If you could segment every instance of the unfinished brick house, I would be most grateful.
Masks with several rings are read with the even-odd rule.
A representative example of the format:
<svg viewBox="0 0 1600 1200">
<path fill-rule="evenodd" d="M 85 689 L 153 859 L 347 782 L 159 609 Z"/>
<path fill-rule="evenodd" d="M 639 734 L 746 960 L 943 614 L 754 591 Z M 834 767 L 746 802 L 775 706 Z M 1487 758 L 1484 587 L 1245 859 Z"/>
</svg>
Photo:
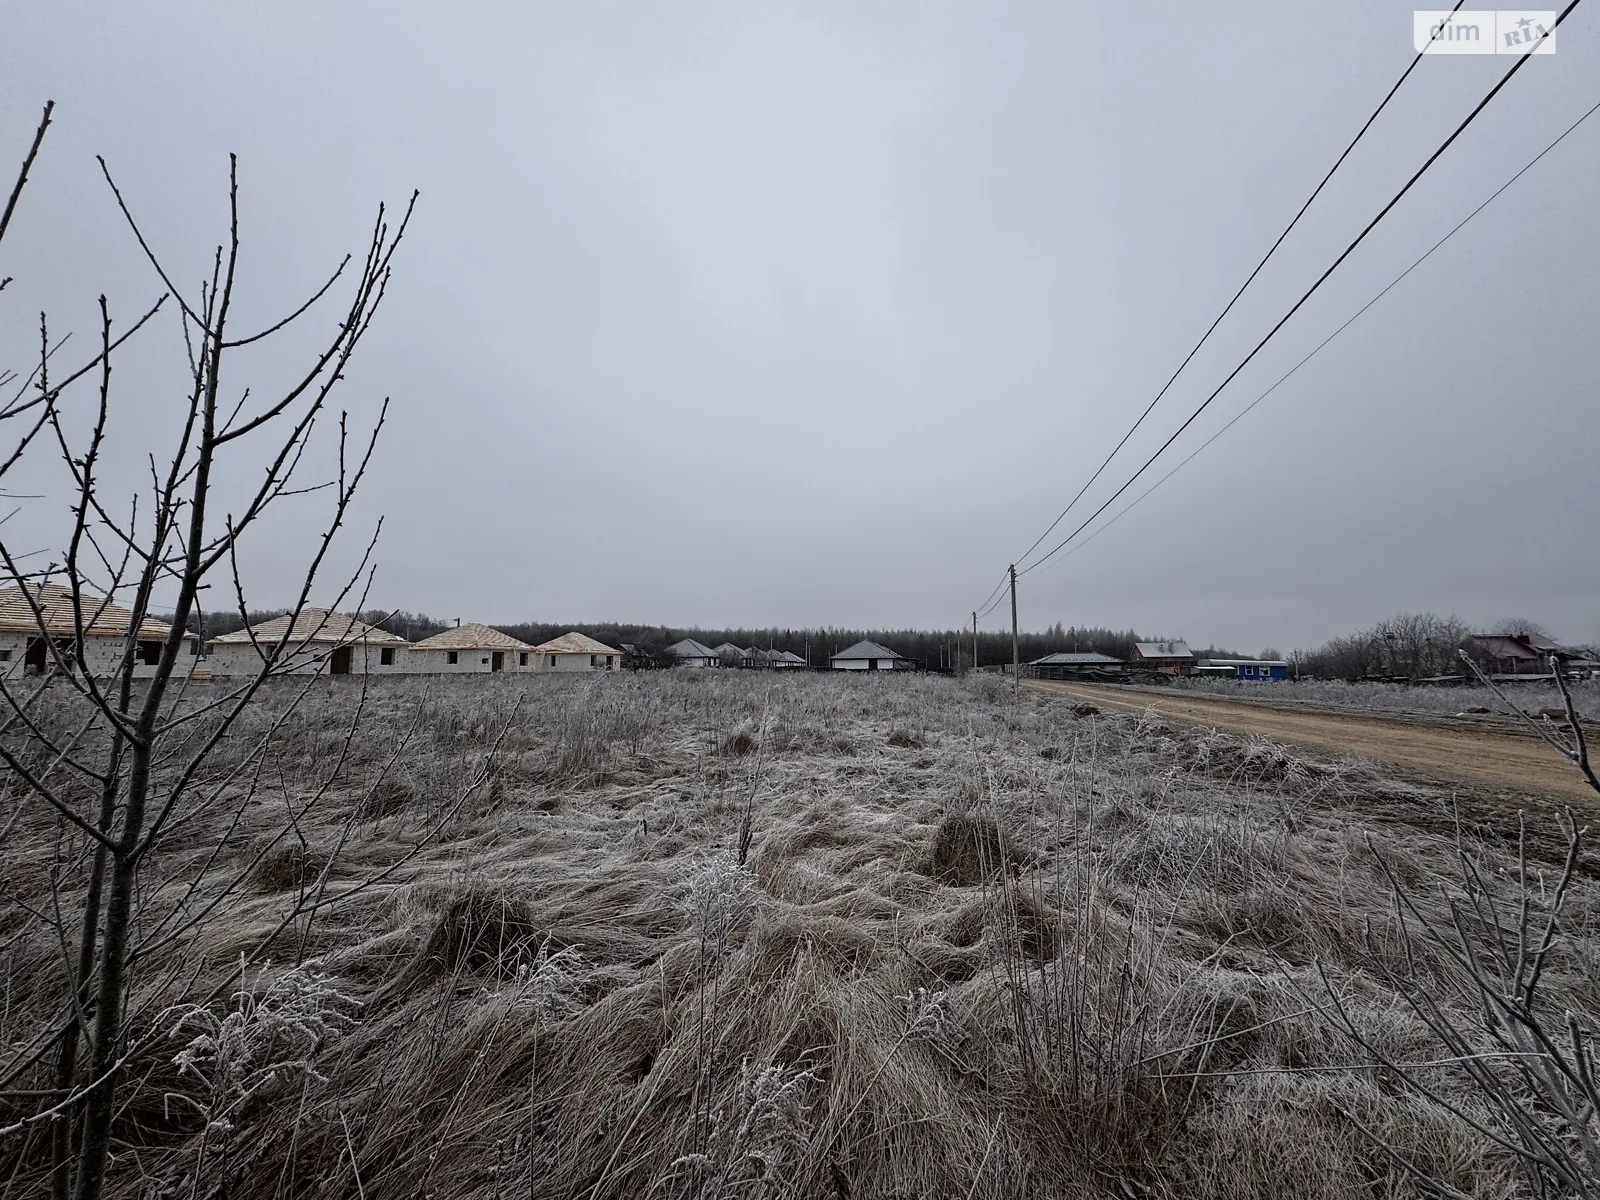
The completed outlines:
<svg viewBox="0 0 1600 1200">
<path fill-rule="evenodd" d="M 562 635 L 533 648 L 537 670 L 549 672 L 594 671 L 619 670 L 623 652 L 575 631 Z"/>
<path fill-rule="evenodd" d="M 25 594 L 21 587 L 0 588 L 0 677 L 10 678 L 24 674 L 42 674 L 79 661 L 77 650 L 79 621 L 84 625 L 80 659 L 91 675 L 105 677 L 114 674 L 120 667 L 130 636 L 132 612 L 95 594 L 80 593 L 75 606 L 72 589 L 58 583 L 30 583 Z M 133 674 L 135 678 L 152 676 L 172 626 L 146 617 L 137 629 Z M 176 672 L 187 675 L 194 667 L 198 640 L 193 634 L 184 634 L 184 648 Z"/>
<path fill-rule="evenodd" d="M 404 638 L 363 623 L 351 615 L 306 606 L 292 622 L 287 614 L 242 630 L 210 639 L 205 666 L 216 676 L 254 675 L 262 669 L 264 658 L 283 640 L 284 644 L 275 670 L 286 673 L 391 675 L 404 672 L 410 644 Z"/>
<path fill-rule="evenodd" d="M 420 673 L 456 674 L 461 673 L 525 672 L 538 670 L 539 649 L 496 629 L 479 623 L 468 623 L 442 632 L 411 645 L 404 654 L 406 671 Z"/>
</svg>

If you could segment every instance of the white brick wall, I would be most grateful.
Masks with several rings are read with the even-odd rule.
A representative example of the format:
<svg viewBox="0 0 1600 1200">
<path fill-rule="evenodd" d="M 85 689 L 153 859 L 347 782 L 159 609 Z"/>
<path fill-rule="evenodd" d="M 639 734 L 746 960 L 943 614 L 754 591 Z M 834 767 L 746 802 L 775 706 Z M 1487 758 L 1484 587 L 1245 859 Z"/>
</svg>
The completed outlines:
<svg viewBox="0 0 1600 1200">
<path fill-rule="evenodd" d="M 349 644 L 352 674 L 397 675 L 406 671 L 408 650 L 404 645 L 380 646 L 358 642 Z M 262 658 L 253 645 L 248 643 L 212 644 L 211 651 L 201 662 L 200 668 L 218 676 L 254 675 L 262 669 Z M 335 650 L 333 643 L 313 643 L 296 652 L 288 654 L 280 661 L 277 670 L 300 674 L 306 673 L 329 674 L 330 659 Z M 383 663 L 383 650 L 392 650 L 390 663 Z"/>
<path fill-rule="evenodd" d="M 621 657 L 620 653 L 608 655 L 603 654 L 597 655 L 564 653 L 550 654 L 534 655 L 537 662 L 534 669 L 544 672 L 600 671 L 620 669 Z"/>
<path fill-rule="evenodd" d="M 108 677 L 114 674 L 120 665 L 125 648 L 125 638 L 118 635 L 88 635 L 85 639 L 84 657 L 90 673 L 99 677 Z M 21 676 L 25 670 L 27 648 L 39 635 L 20 632 L 0 632 L 0 676 L 9 679 Z M 176 670 L 178 675 L 185 675 L 196 667 L 198 660 L 187 650 L 195 644 L 193 639 L 186 639 L 184 652 L 180 656 Z M 133 671 L 135 678 L 147 678 L 154 675 L 156 667 L 136 660 Z M 144 639 L 141 644 L 159 646 L 163 643 L 155 639 Z M 53 665 L 54 659 L 47 652 L 47 664 Z"/>
<path fill-rule="evenodd" d="M 409 673 L 452 674 L 493 672 L 493 650 L 463 650 L 455 652 L 457 662 L 449 662 L 450 652 L 443 650 L 427 650 L 407 649 L 402 652 L 405 670 Z M 531 672 L 538 669 L 537 662 L 541 656 L 531 651 L 509 651 L 503 651 L 502 670 L 506 672 Z"/>
</svg>

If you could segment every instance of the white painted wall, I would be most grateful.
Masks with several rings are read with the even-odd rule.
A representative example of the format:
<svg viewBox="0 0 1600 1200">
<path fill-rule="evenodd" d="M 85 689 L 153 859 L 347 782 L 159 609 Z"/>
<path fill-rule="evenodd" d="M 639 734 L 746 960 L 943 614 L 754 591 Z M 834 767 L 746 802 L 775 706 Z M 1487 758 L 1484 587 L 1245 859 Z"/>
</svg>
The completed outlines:
<svg viewBox="0 0 1600 1200">
<path fill-rule="evenodd" d="M 853 659 L 849 660 L 831 660 L 830 665 L 833 670 L 871 671 L 870 660 L 862 659 Z M 878 672 L 909 669 L 910 664 L 904 660 L 878 659 Z"/>
</svg>

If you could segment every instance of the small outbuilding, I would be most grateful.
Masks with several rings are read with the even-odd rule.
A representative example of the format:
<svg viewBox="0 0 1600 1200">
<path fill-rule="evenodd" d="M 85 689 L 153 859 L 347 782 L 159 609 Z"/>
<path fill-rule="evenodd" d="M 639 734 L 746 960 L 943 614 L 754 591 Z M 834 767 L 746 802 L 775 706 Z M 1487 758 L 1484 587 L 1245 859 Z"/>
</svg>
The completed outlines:
<svg viewBox="0 0 1600 1200">
<path fill-rule="evenodd" d="M 276 617 L 246 629 L 212 638 L 207 649 L 207 666 L 213 675 L 255 675 L 262 669 L 266 656 L 282 645 L 274 671 L 291 673 L 384 675 L 399 674 L 407 669 L 406 655 L 411 644 L 399 636 L 367 624 L 350 615 L 308 605 L 298 613 Z"/>
<path fill-rule="evenodd" d="M 442 632 L 411 645 L 406 653 L 406 669 L 411 672 L 452 674 L 459 673 L 537 670 L 538 651 L 532 646 L 501 631 L 479 623 L 468 623 Z"/>
<path fill-rule="evenodd" d="M 906 670 L 914 668 L 914 663 L 891 649 L 867 640 L 863 640 L 830 657 L 830 668 L 834 670 L 878 671 L 885 670 Z"/>
<path fill-rule="evenodd" d="M 84 623 L 81 657 L 91 676 L 107 677 L 118 671 L 125 655 L 134 616 L 128 609 L 96 595 L 80 592 L 75 605 L 71 587 L 52 583 L 36 583 L 0 590 L 0 678 L 23 674 L 43 674 L 77 661 L 78 624 Z M 153 676 L 172 626 L 148 617 L 138 625 L 132 670 L 134 678 Z M 194 634 L 184 633 L 184 648 L 175 670 L 185 676 L 194 669 L 199 642 Z"/>
<path fill-rule="evenodd" d="M 1288 662 L 1280 660 L 1240 659 L 1218 659 L 1214 658 L 1195 666 L 1192 673 L 1198 676 L 1216 677 L 1254 683 L 1284 681 L 1288 679 Z"/>
<path fill-rule="evenodd" d="M 1036 678 L 1059 680 L 1067 679 L 1094 680 L 1120 678 L 1126 674 L 1127 666 L 1122 660 L 1099 652 L 1087 651 L 1083 652 L 1059 652 L 1048 655 L 1027 664 L 1027 673 Z"/>
<path fill-rule="evenodd" d="M 1128 665 L 1134 669 L 1152 670 L 1171 675 L 1189 675 L 1196 659 L 1189 647 L 1182 641 L 1136 642 Z"/>
<path fill-rule="evenodd" d="M 723 665 L 723 659 L 719 652 L 693 639 L 685 638 L 668 647 L 668 652 L 674 656 L 678 665 L 697 668 L 716 668 Z"/>
<path fill-rule="evenodd" d="M 771 652 L 769 659 L 769 664 L 773 669 L 786 670 L 807 670 L 808 664 L 804 658 L 790 651 L 783 650 Z"/>
<path fill-rule="evenodd" d="M 609 671 L 619 669 L 623 652 L 574 630 L 532 648 L 536 670 L 548 672 Z"/>
</svg>

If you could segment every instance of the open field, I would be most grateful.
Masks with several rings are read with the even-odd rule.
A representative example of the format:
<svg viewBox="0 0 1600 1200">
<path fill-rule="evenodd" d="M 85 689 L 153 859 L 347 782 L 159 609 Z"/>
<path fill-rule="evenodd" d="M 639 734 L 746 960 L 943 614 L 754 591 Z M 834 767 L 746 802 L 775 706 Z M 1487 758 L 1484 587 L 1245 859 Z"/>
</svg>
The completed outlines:
<svg viewBox="0 0 1600 1200">
<path fill-rule="evenodd" d="M 1468 1122 L 1495 1124 L 1459 1061 L 1403 997 L 1421 984 L 1476 1045 L 1477 1000 L 1458 962 L 1400 925 L 1390 885 L 1405 887 L 1418 916 L 1443 921 L 1459 865 L 1451 796 L 1357 763 L 1026 690 L 1017 700 L 1001 680 L 674 672 L 575 679 L 384 680 L 365 693 L 349 678 L 274 687 L 227 739 L 175 834 L 152 858 L 140 899 L 130 1076 L 120 1090 L 110 1194 L 119 1197 L 861 1197 L 1333 1197 L 1420 1195 L 1413 1167 L 1471 1197 L 1523 1194 L 1511 1156 Z M 84 879 L 84 839 L 10 791 L 0 812 L 0 1065 L 20 1088 L 43 1088 L 44 1069 L 19 1072 L 57 1021 L 63 945 Z M 1541 985 L 1547 1004 L 1591 1030 L 1600 1011 L 1595 952 L 1600 888 L 1583 863 Z M 44 1101 L 0 1097 L 0 1197 L 43 1196 L 50 1122 L 29 1120 Z M 1460 829 L 1466 860 L 1505 906 L 1517 903 L 1514 811 L 1499 804 Z M 1532 867 L 1543 881 L 1559 872 L 1561 842 L 1547 820 L 1531 827 Z M 1433 1091 L 1430 1099 L 1372 1062 L 1374 1045 Z M 1329 1014 L 1336 995 L 1365 1047 Z"/>
<path fill-rule="evenodd" d="M 1274 697 L 1198 694 L 1189 690 L 1033 681 L 1027 686 L 1128 712 L 1154 711 L 1166 719 L 1263 737 L 1325 753 L 1355 755 L 1375 759 L 1440 782 L 1458 782 L 1520 798 L 1533 791 L 1582 802 L 1595 796 L 1571 766 L 1519 724 L 1501 720 L 1489 725 L 1450 726 L 1436 719 L 1408 719 L 1399 715 L 1378 716 L 1353 710 L 1343 712 L 1274 703 Z"/>
</svg>

